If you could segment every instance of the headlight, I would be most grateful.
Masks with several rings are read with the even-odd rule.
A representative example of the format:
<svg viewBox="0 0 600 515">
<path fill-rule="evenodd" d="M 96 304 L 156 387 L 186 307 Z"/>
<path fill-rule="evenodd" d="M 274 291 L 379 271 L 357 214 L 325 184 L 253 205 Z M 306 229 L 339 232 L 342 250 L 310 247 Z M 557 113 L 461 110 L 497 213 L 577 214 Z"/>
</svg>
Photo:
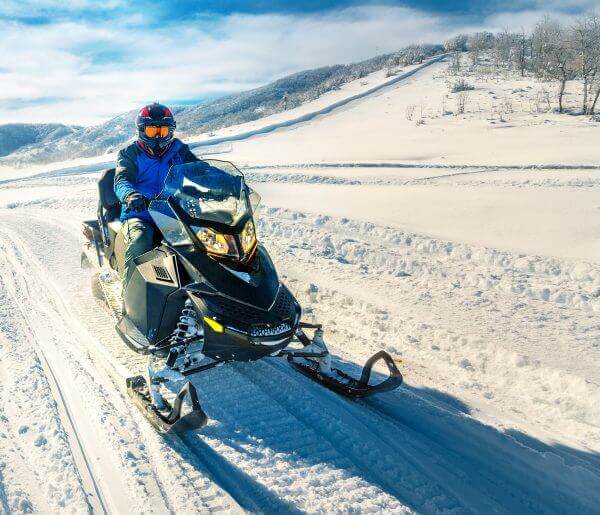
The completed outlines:
<svg viewBox="0 0 600 515">
<path fill-rule="evenodd" d="M 257 239 L 256 238 L 255 227 L 253 221 L 249 220 L 246 224 L 241 234 L 241 242 L 242 248 L 244 255 L 248 254 L 252 250 L 256 244 Z"/>
<path fill-rule="evenodd" d="M 237 259 L 239 257 L 234 237 L 230 235 L 218 233 L 210 228 L 199 227 L 201 228 L 194 228 L 199 241 L 204 245 L 208 253 Z"/>
</svg>

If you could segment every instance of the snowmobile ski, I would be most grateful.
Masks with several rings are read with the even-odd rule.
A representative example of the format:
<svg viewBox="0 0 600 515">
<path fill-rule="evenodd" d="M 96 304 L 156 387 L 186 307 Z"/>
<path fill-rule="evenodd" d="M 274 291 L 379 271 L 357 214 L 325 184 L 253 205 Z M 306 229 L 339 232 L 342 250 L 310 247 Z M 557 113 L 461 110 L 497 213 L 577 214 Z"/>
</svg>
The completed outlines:
<svg viewBox="0 0 600 515">
<path fill-rule="evenodd" d="M 289 363 L 302 374 L 337 393 L 352 398 L 363 398 L 378 393 L 394 390 L 402 384 L 403 378 L 392 357 L 386 351 L 379 351 L 368 360 L 363 369 L 360 379 L 356 379 L 336 368 L 329 367 L 329 370 L 324 370 L 319 361 L 309 358 L 300 357 L 296 354 L 289 354 L 287 358 Z M 382 382 L 374 385 L 369 383 L 374 364 L 380 360 L 384 361 L 388 368 L 390 376 Z"/>
<path fill-rule="evenodd" d="M 127 390 L 134 403 L 150 423 L 159 433 L 164 434 L 176 432 L 183 432 L 200 429 L 207 424 L 207 416 L 201 407 L 196 389 L 190 382 L 186 383 L 176 396 L 173 405 L 162 399 L 166 409 L 160 410 L 156 407 L 149 393 L 147 382 L 143 376 L 136 376 L 127 379 Z M 182 416 L 183 400 L 188 397 L 192 410 L 186 414 Z"/>
</svg>

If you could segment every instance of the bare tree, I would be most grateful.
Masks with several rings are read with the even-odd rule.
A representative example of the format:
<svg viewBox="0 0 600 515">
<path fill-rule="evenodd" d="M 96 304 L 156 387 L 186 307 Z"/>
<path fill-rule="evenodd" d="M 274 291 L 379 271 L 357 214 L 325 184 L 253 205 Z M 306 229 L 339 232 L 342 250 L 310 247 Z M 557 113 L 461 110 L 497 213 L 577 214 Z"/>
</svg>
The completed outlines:
<svg viewBox="0 0 600 515">
<path fill-rule="evenodd" d="M 528 54 L 529 54 L 530 40 L 527 36 L 524 31 L 514 35 L 514 38 L 512 42 L 513 48 L 512 57 L 522 77 L 524 77 L 527 66 Z"/>
<path fill-rule="evenodd" d="M 462 67 L 462 53 L 457 51 L 451 53 L 451 58 L 449 67 L 449 71 L 455 75 L 459 75 Z"/>
<path fill-rule="evenodd" d="M 494 41 L 494 34 L 487 32 L 477 32 L 472 34 L 468 37 L 466 46 L 471 58 L 472 64 L 476 65 L 479 61 L 482 51 L 489 50 L 493 47 Z"/>
<path fill-rule="evenodd" d="M 444 44 L 444 49 L 448 52 L 463 52 L 467 50 L 467 44 L 468 36 L 465 34 L 460 34 L 448 40 Z"/>
<path fill-rule="evenodd" d="M 600 95 L 600 74 L 597 74 L 591 84 L 590 87 L 593 97 L 592 103 L 587 113 L 594 117 L 597 105 Z"/>
<path fill-rule="evenodd" d="M 457 114 L 464 114 L 466 109 L 466 105 L 468 100 L 468 93 L 467 91 L 463 91 L 457 95 L 456 100 Z"/>
<path fill-rule="evenodd" d="M 514 34 L 510 33 L 508 29 L 505 29 L 495 36 L 492 54 L 495 66 L 499 68 L 504 67 L 509 68 L 512 60 Z"/>
<path fill-rule="evenodd" d="M 600 19 L 594 14 L 589 14 L 579 18 L 571 28 L 569 32 L 569 37 L 572 48 L 575 65 L 578 75 L 582 80 L 583 95 L 582 106 L 582 114 L 586 114 L 588 110 L 588 94 L 590 87 L 599 71 L 600 63 Z"/>
<path fill-rule="evenodd" d="M 567 33 L 560 23 L 547 16 L 536 25 L 532 37 L 532 42 L 534 58 L 534 66 L 537 76 L 549 80 L 555 80 L 559 82 L 558 101 L 560 114 L 564 111 L 563 100 L 567 82 L 575 77 L 575 63 L 573 47 Z"/>
<path fill-rule="evenodd" d="M 550 55 L 553 51 L 554 45 L 558 37 L 562 35 L 562 27 L 555 21 L 546 16 L 540 21 L 536 25 L 533 31 L 532 38 L 532 61 L 534 72 L 539 76 L 543 76 L 551 59 Z"/>
</svg>

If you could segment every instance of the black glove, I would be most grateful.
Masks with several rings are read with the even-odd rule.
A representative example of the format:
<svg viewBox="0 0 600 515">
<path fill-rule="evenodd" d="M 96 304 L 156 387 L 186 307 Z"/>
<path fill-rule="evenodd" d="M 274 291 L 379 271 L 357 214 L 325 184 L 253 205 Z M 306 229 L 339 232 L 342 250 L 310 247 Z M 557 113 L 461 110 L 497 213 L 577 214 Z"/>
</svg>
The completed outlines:
<svg viewBox="0 0 600 515">
<path fill-rule="evenodd" d="M 146 211 L 149 203 L 148 200 L 144 196 L 137 192 L 133 192 L 128 195 L 125 200 L 126 206 L 126 211 L 135 213 L 136 212 L 141 212 Z"/>
</svg>

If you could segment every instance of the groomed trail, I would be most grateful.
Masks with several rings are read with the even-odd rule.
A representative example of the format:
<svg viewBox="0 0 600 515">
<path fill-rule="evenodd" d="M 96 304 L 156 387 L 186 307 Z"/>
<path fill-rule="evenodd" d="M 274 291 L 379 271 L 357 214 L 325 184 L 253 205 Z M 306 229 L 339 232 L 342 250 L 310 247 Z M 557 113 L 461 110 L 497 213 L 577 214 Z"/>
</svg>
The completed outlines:
<svg viewBox="0 0 600 515">
<path fill-rule="evenodd" d="M 0 211 L 0 251 L 2 291 L 2 432 L 18 445 L 2 454 L 1 499 L 7 511 L 56 509 L 105 511 L 172 512 L 239 510 L 270 512 L 290 511 L 541 512 L 592 512 L 600 499 L 594 486 L 600 479 L 598 454 L 584 446 L 597 443 L 597 385 L 581 383 L 577 377 L 497 345 L 505 333 L 486 343 L 473 338 L 473 325 L 493 324 L 516 304 L 522 304 L 523 323 L 543 310 L 551 332 L 579 326 L 578 343 L 585 348 L 597 335 L 597 298 L 580 295 L 585 282 L 567 267 L 556 275 L 556 260 L 532 257 L 523 273 L 522 256 L 452 244 L 374 224 L 265 206 L 260 216 L 260 234 L 309 317 L 325 322 L 334 351 L 356 369 L 374 349 L 385 348 L 403 361 L 408 384 L 399 391 L 356 403 L 343 399 L 298 375 L 283 362 L 269 361 L 219 368 L 195 380 L 211 423 L 199 433 L 160 439 L 131 405 L 124 390 L 124 378 L 142 371 L 145 360 L 131 353 L 114 334 L 112 317 L 89 292 L 90 273 L 79 268 L 79 221 L 94 210 L 95 176 L 83 175 L 33 180 L 3 187 L 2 199 L 13 199 L 26 192 L 28 201 L 6 201 Z M 23 477 L 30 470 L 49 479 L 40 490 Z M 589 268 L 590 287 L 598 282 L 597 267 Z M 462 304 L 454 321 L 430 315 L 452 313 Z M 476 287 L 481 293 L 472 300 L 464 295 Z M 465 324 L 480 309 L 482 318 Z"/>
</svg>

